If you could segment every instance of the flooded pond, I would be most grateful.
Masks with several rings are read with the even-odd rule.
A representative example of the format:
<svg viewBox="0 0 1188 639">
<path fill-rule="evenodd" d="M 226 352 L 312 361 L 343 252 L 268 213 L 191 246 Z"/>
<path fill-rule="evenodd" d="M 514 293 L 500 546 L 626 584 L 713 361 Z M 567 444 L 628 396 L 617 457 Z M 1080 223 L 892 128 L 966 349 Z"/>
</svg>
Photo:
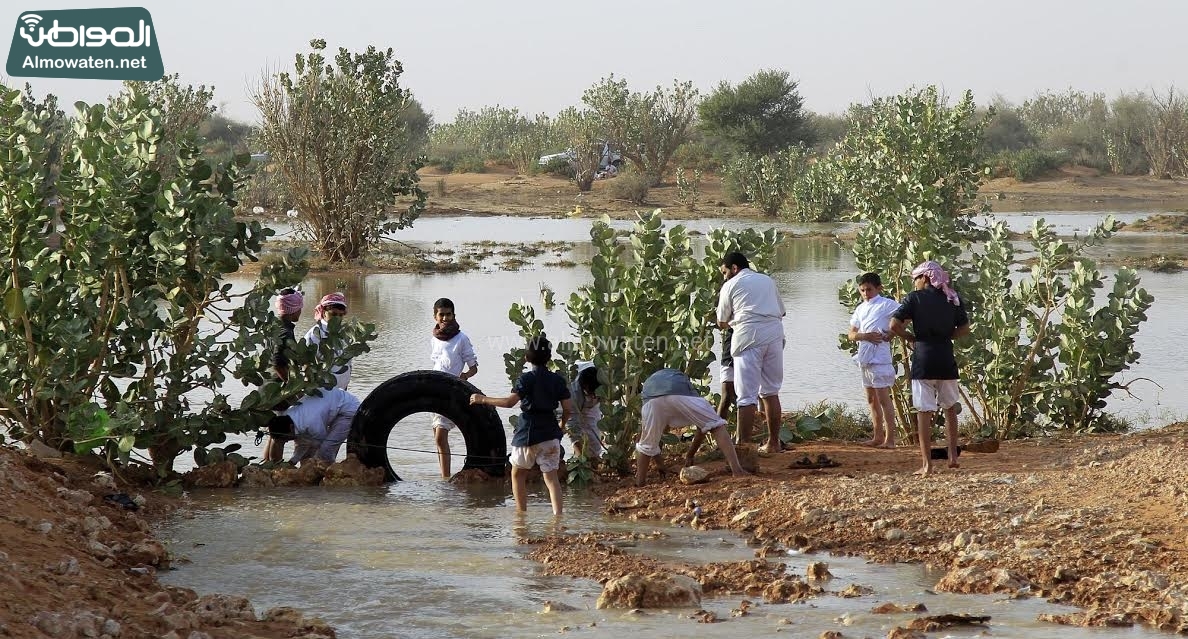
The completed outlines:
<svg viewBox="0 0 1188 639">
<path fill-rule="evenodd" d="M 173 520 L 159 531 L 175 555 L 191 560 L 160 576 L 168 584 L 250 597 L 259 612 L 274 606 L 294 606 L 327 619 L 345 637 L 522 637 L 567 634 L 586 637 L 754 636 L 779 631 L 810 638 L 832 628 L 850 636 L 880 636 L 912 616 L 869 614 L 879 602 L 924 603 L 931 613 L 990 614 L 993 636 L 1041 638 L 1162 636 L 1144 629 L 1104 630 L 1061 627 L 1035 622 L 1037 613 L 1068 611 L 1042 601 L 931 593 L 938 576 L 911 565 L 869 565 L 859 559 L 787 556 L 791 571 L 802 574 L 809 560 L 827 560 L 837 578 L 827 586 L 833 592 L 853 583 L 874 587 L 874 594 L 853 600 L 826 595 L 802 604 L 761 605 L 745 618 L 729 618 L 743 597 L 704 600 L 703 606 L 725 622 L 701 625 L 674 610 L 635 615 L 593 609 L 601 586 L 592 581 L 541 576 L 516 539 L 555 532 L 541 488 L 530 500 L 527 526 L 516 521 L 506 486 L 458 487 L 438 479 L 429 416 L 413 415 L 393 429 L 389 456 L 405 481 L 378 488 L 203 492 L 196 494 L 193 516 Z M 340 274 L 310 277 L 303 285 L 309 301 L 335 289 L 346 292 L 352 317 L 376 324 L 380 339 L 356 361 L 350 390 L 361 397 L 397 373 L 428 367 L 433 300 L 452 297 L 461 327 L 473 340 L 481 366 L 473 382 L 488 394 L 502 395 L 510 390 L 501 355 L 521 341 L 506 315 L 511 302 L 533 302 L 551 337 L 572 338 L 563 302 L 590 278 L 587 267 L 543 267 L 542 262 L 558 258 L 548 253 L 515 272 L 492 268 L 453 274 Z M 854 275 L 852 255 L 832 237 L 802 237 L 782 245 L 774 274 L 788 310 L 783 402 L 786 409 L 825 399 L 859 405 L 862 392 L 852 362 L 836 345 L 849 317 L 837 301 L 837 285 Z M 1177 345 L 1188 339 L 1186 276 L 1142 272 L 1143 284 L 1157 299 L 1137 340 L 1143 360 L 1125 379 L 1150 378 L 1133 386 L 1137 398 L 1113 398 L 1108 409 L 1145 425 L 1160 425 L 1188 413 L 1188 397 L 1179 387 L 1188 369 Z M 429 216 L 398 236 L 403 241 L 429 248 L 483 241 L 516 242 L 559 240 L 577 243 L 561 257 L 580 264 L 590 259 L 589 220 Z M 593 499 L 570 492 L 563 522 L 566 530 L 664 531 L 666 537 L 633 548 L 657 557 L 698 562 L 753 559 L 753 553 L 735 535 L 606 519 Z M 1171 250 L 1176 237 L 1124 235 L 1102 250 L 1140 254 Z M 1075 214 L 1059 219 L 1068 233 L 1091 226 L 1099 215 Z M 558 307 L 545 311 L 538 302 L 542 284 L 557 292 Z M 540 614 L 546 599 L 574 606 L 577 611 Z M 701 233 L 716 225 L 741 226 L 741 222 L 709 220 L 686 223 Z M 261 456 L 248 438 L 239 437 L 248 455 Z M 1013 215 L 1011 226 L 1026 229 L 1031 219 Z M 820 226 L 775 225 L 795 231 L 821 230 Z M 461 465 L 461 441 L 454 444 L 455 470 Z M 307 313 L 298 327 L 302 333 L 312 322 Z M 950 636 L 976 636 L 978 631 L 965 629 Z M 251 285 L 248 277 L 234 279 L 238 286 Z"/>
</svg>

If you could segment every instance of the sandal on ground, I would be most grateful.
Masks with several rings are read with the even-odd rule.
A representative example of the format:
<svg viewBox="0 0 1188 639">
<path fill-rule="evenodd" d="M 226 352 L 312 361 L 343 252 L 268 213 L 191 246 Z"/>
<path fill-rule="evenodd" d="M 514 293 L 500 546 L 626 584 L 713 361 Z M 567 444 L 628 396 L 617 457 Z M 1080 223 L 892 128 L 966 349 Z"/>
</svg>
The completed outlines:
<svg viewBox="0 0 1188 639">
<path fill-rule="evenodd" d="M 788 466 L 795 469 L 810 469 L 831 468 L 840 466 L 840 463 L 831 459 L 823 453 L 818 455 L 815 460 L 811 458 L 807 455 L 803 455 Z"/>
</svg>

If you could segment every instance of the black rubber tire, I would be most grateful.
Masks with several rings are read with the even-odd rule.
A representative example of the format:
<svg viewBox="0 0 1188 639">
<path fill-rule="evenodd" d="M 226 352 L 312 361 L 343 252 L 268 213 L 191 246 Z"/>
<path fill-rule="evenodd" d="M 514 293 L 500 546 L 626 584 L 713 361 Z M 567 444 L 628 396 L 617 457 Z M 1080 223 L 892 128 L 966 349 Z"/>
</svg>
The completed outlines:
<svg viewBox="0 0 1188 639">
<path fill-rule="evenodd" d="M 465 441 L 466 457 L 462 470 L 475 468 L 497 477 L 506 473 L 507 441 L 502 421 L 493 406 L 472 406 L 468 400 L 473 393 L 482 393 L 477 387 L 450 374 L 438 371 L 418 370 L 396 376 L 374 389 L 361 403 L 352 425 L 347 451 L 354 454 L 368 467 L 381 467 L 385 469 L 385 481 L 400 481 L 400 477 L 391 466 L 386 449 L 391 431 L 398 422 L 410 415 L 418 413 L 437 413 L 455 423 Z"/>
</svg>

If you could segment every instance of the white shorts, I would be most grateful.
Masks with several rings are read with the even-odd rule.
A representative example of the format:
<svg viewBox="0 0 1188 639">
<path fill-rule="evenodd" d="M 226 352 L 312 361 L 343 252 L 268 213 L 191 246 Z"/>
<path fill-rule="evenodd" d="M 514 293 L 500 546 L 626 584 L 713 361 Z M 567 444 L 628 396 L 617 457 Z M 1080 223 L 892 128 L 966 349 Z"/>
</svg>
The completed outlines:
<svg viewBox="0 0 1188 639">
<path fill-rule="evenodd" d="M 643 404 L 642 415 L 642 428 L 636 450 L 641 454 L 651 457 L 659 455 L 661 451 L 660 444 L 664 432 L 669 428 L 693 425 L 703 432 L 709 432 L 721 426 L 725 426 L 727 422 L 718 415 L 715 408 L 703 397 L 697 396 L 668 395 L 651 399 Z"/>
<path fill-rule="evenodd" d="M 439 428 L 448 431 L 454 429 L 456 425 L 451 421 L 440 415 L 434 414 L 432 420 L 432 425 L 435 430 Z"/>
<path fill-rule="evenodd" d="M 758 398 L 778 395 L 782 385 L 783 373 L 783 341 L 751 347 L 734 356 L 735 379 L 736 393 L 738 397 L 737 407 L 758 405 Z"/>
<path fill-rule="evenodd" d="M 561 440 L 550 440 L 526 447 L 516 446 L 511 447 L 510 461 L 514 468 L 529 469 L 539 465 L 541 472 L 545 473 L 558 470 L 561 459 Z"/>
<path fill-rule="evenodd" d="M 734 368 L 731 364 L 730 366 L 721 366 L 721 383 L 734 383 Z"/>
<path fill-rule="evenodd" d="M 959 384 L 957 379 L 943 380 L 919 380 L 913 379 L 911 383 L 912 400 L 914 408 L 921 412 L 933 412 L 939 409 L 944 410 L 957 404 L 959 400 Z"/>
<path fill-rule="evenodd" d="M 896 370 L 893 364 L 859 364 L 864 388 L 874 388 L 879 389 L 891 387 L 894 383 L 896 376 Z"/>
</svg>

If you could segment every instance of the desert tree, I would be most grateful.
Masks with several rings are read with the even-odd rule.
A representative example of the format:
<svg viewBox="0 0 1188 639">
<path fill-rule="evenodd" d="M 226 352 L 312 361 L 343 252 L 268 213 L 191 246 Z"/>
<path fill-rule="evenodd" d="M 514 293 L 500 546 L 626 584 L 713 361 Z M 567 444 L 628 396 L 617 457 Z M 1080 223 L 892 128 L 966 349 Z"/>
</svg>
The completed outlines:
<svg viewBox="0 0 1188 639">
<path fill-rule="evenodd" d="M 798 91 L 798 84 L 785 70 L 761 70 L 734 86 L 724 81 L 698 106 L 699 126 L 706 133 L 724 139 L 737 149 L 754 155 L 769 155 L 799 144 L 811 147 L 817 138 L 803 107 L 803 100 Z"/>
<path fill-rule="evenodd" d="M 387 233 L 410 226 L 424 208 L 427 195 L 418 186 L 419 159 L 408 158 L 409 136 L 404 115 L 412 99 L 409 91 L 398 86 L 403 69 L 392 50 L 381 51 L 370 45 L 362 54 L 341 48 L 331 61 L 324 54 L 326 41 L 317 39 L 311 41 L 311 53 L 296 56 L 293 72 L 267 73 L 251 96 L 261 115 L 260 141 L 272 160 L 298 212 L 296 226 L 330 262 L 343 262 L 359 258 Z"/>
<path fill-rule="evenodd" d="M 663 177 L 675 153 L 690 138 L 699 97 L 698 91 L 688 82 L 675 81 L 669 90 L 659 86 L 651 92 L 631 92 L 625 79 L 617 79 L 613 75 L 601 79 L 583 93 L 582 102 L 597 115 L 606 138 L 642 174 L 647 175 L 653 184 L 658 183 Z"/>
</svg>

